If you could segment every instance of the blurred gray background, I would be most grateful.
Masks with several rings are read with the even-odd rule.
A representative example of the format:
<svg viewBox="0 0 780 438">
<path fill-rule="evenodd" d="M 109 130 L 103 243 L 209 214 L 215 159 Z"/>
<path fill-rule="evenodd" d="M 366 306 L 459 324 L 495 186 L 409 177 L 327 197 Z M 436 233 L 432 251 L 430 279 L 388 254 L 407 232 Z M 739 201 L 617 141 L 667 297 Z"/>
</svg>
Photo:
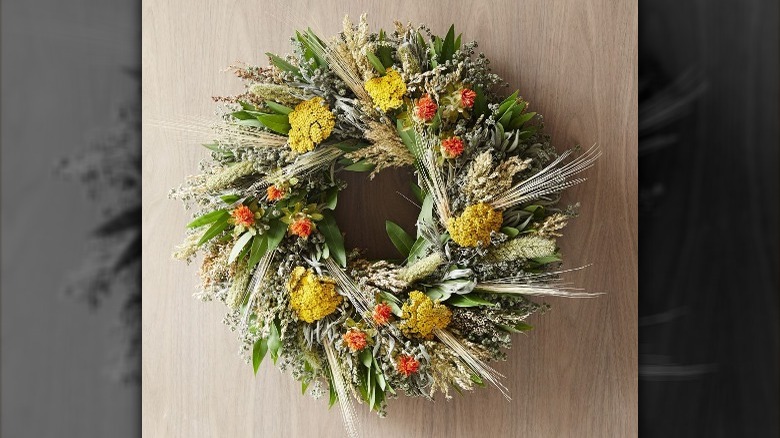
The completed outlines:
<svg viewBox="0 0 780 438">
<path fill-rule="evenodd" d="M 127 437 L 140 435 L 140 382 L 128 384 L 117 377 L 117 364 L 124 353 L 117 318 L 124 297 L 110 294 L 97 310 L 63 292 L 67 282 L 93 249 L 86 236 L 101 222 L 100 207 L 88 199 L 80 183 L 55 174 L 58 161 L 83 151 L 103 131 L 117 123 L 117 107 L 138 93 L 138 80 L 126 72 L 140 65 L 140 2 L 115 0 L 2 0 L 2 86 L 1 225 L 2 247 L 0 319 L 2 365 L 0 383 L 0 434 L 4 437 Z"/>
</svg>

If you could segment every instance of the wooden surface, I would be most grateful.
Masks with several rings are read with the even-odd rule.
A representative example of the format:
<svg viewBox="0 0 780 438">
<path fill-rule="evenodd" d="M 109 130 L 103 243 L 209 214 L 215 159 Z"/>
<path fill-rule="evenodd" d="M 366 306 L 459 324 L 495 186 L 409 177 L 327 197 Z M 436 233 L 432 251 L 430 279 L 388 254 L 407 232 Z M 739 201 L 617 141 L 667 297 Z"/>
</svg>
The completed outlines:
<svg viewBox="0 0 780 438">
<path fill-rule="evenodd" d="M 171 248 L 181 240 L 187 216 L 178 202 L 167 200 L 167 191 L 197 169 L 197 162 L 206 155 L 193 136 L 151 125 L 149 121 L 177 117 L 204 117 L 215 112 L 210 97 L 240 91 L 239 81 L 220 70 L 237 60 L 265 65 L 264 51 L 286 52 L 293 27 L 311 26 L 323 36 L 337 32 L 345 12 L 356 17 L 365 9 L 374 27 L 390 28 L 394 19 L 424 21 L 440 34 L 453 22 L 466 40 L 477 39 L 499 73 L 546 117 L 546 125 L 559 149 L 578 143 L 588 146 L 598 141 L 605 153 L 587 183 L 568 192 L 565 201 L 582 201 L 581 216 L 571 224 L 560 243 L 569 267 L 592 263 L 594 267 L 567 277 L 588 290 L 608 293 L 594 300 L 550 300 L 553 310 L 532 322 L 538 328 L 527 336 L 518 336 L 507 362 L 496 365 L 505 375 L 514 400 L 507 404 L 496 390 L 484 389 L 446 402 L 401 398 L 391 401 L 388 418 L 382 420 L 360 408 L 364 436 L 445 437 L 628 437 L 637 435 L 637 248 L 636 215 L 637 7 L 636 2 L 606 0 L 528 1 L 512 5 L 506 1 L 456 2 L 288 2 L 146 0 L 143 6 L 144 181 L 143 430 L 147 437 L 342 437 L 339 409 L 327 409 L 327 401 L 301 396 L 299 384 L 265 362 L 257 376 L 237 357 L 238 341 L 220 322 L 226 309 L 221 305 L 200 303 L 191 297 L 196 281 L 196 267 L 170 260 Z M 351 195 L 353 209 L 347 213 L 363 217 L 351 231 L 358 236 L 364 226 L 381 230 L 385 217 L 403 216 L 410 207 L 395 191 L 404 189 L 402 179 L 392 176 L 373 184 L 364 184 Z M 361 246 L 378 244 L 378 240 L 350 241 Z"/>
</svg>

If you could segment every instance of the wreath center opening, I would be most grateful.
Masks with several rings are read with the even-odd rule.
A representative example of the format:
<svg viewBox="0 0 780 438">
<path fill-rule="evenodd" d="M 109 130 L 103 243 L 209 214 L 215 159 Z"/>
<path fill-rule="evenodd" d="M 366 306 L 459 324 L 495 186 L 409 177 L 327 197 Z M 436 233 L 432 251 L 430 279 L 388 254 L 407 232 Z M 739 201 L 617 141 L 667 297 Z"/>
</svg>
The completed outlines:
<svg viewBox="0 0 780 438">
<path fill-rule="evenodd" d="M 347 182 L 347 187 L 339 192 L 338 203 L 334 213 L 340 228 L 345 233 L 345 246 L 348 251 L 357 248 L 361 250 L 364 257 L 370 260 L 383 259 L 390 260 L 403 258 L 388 236 L 386 221 L 392 221 L 412 235 L 415 234 L 416 219 L 419 213 L 419 207 L 410 185 L 416 181 L 413 169 L 409 167 L 384 169 L 376 175 L 374 179 L 370 180 L 368 174 L 344 171 L 340 172 L 338 176 Z"/>
</svg>

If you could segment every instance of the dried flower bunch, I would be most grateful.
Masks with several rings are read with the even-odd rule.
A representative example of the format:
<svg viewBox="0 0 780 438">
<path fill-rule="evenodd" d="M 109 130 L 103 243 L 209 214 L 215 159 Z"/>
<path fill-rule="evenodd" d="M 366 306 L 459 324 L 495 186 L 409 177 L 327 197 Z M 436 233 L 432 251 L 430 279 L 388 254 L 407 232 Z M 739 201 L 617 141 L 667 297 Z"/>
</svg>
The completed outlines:
<svg viewBox="0 0 780 438">
<path fill-rule="evenodd" d="M 270 67 L 237 67 L 236 74 L 247 83 L 244 94 L 217 99 L 228 107 L 201 172 L 172 193 L 198 210 L 177 256 L 189 261 L 199 249 L 203 252 L 201 299 L 220 299 L 231 309 L 225 321 L 241 336 L 243 354 L 256 370 L 267 354 L 316 397 L 329 390 L 331 404 L 340 401 L 349 435 L 356 434 L 353 398 L 384 415 L 386 400 L 399 392 L 431 399 L 438 391 L 449 399 L 451 389 L 461 392 L 490 382 L 508 397 L 500 375 L 487 362 L 504 359 L 513 333 L 530 330 L 525 318 L 548 307 L 529 300 L 531 296 L 591 296 L 565 288 L 555 267 L 561 261 L 555 240 L 576 209 L 557 207 L 561 191 L 584 180 L 574 176 L 589 168 L 600 154 L 594 148 L 567 162 L 572 150 L 558 155 L 542 130 L 541 119 L 517 93 L 500 99 L 495 89 L 502 80 L 490 71 L 486 57 L 475 54 L 476 42 L 462 44 L 452 26 L 444 38 L 432 35 L 426 27 L 396 23 L 394 32 L 371 33 L 364 15 L 356 26 L 346 17 L 342 33 L 325 41 L 309 30 L 295 33 L 292 54 L 282 57 L 270 54 Z M 394 166 L 415 166 L 417 180 L 412 185 L 421 207 L 414 236 L 388 220 L 387 232 L 401 254 L 400 261 L 362 259 L 357 251 L 347 251 L 333 213 L 344 182 L 337 177 L 341 171 L 378 172 Z"/>
</svg>

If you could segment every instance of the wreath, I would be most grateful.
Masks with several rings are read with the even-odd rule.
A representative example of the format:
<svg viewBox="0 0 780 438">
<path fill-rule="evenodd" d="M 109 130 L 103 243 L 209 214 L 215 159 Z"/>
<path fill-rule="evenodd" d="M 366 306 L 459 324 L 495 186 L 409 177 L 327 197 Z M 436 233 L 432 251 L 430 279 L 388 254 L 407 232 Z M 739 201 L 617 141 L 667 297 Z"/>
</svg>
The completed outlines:
<svg viewBox="0 0 780 438">
<path fill-rule="evenodd" d="M 585 180 L 574 176 L 594 165 L 599 150 L 556 152 L 542 128 L 542 119 L 517 92 L 501 99 L 496 90 L 503 80 L 490 71 L 488 58 L 475 52 L 476 42 L 464 43 L 451 26 L 445 37 L 434 36 L 427 27 L 396 22 L 394 32 L 371 33 L 364 14 L 356 25 L 345 17 L 343 31 L 326 42 L 309 29 L 294 33 L 292 54 L 282 57 L 269 53 L 270 67 L 234 66 L 234 73 L 247 84 L 243 94 L 215 98 L 224 110 L 202 171 L 172 193 L 197 210 L 185 241 L 174 255 L 187 261 L 202 250 L 200 299 L 223 301 L 230 310 L 225 321 L 241 337 L 241 353 L 256 370 L 267 355 L 315 397 L 329 393 L 330 405 L 339 401 L 350 437 L 357 434 L 354 399 L 383 415 L 387 400 L 399 393 L 430 398 L 492 384 L 509 398 L 501 376 L 488 362 L 505 359 L 514 333 L 531 330 L 526 318 L 549 307 L 528 299 L 533 296 L 592 296 L 567 287 L 562 281 L 557 239 L 578 206 L 558 207 L 561 191 Z M 340 191 L 346 186 L 338 175 L 345 171 L 371 172 L 372 177 L 386 168 L 413 166 L 417 180 L 412 183 L 420 211 L 413 235 L 388 220 L 388 236 L 401 253 L 400 260 L 365 260 L 357 249 L 348 251 L 334 216 Z"/>
</svg>

